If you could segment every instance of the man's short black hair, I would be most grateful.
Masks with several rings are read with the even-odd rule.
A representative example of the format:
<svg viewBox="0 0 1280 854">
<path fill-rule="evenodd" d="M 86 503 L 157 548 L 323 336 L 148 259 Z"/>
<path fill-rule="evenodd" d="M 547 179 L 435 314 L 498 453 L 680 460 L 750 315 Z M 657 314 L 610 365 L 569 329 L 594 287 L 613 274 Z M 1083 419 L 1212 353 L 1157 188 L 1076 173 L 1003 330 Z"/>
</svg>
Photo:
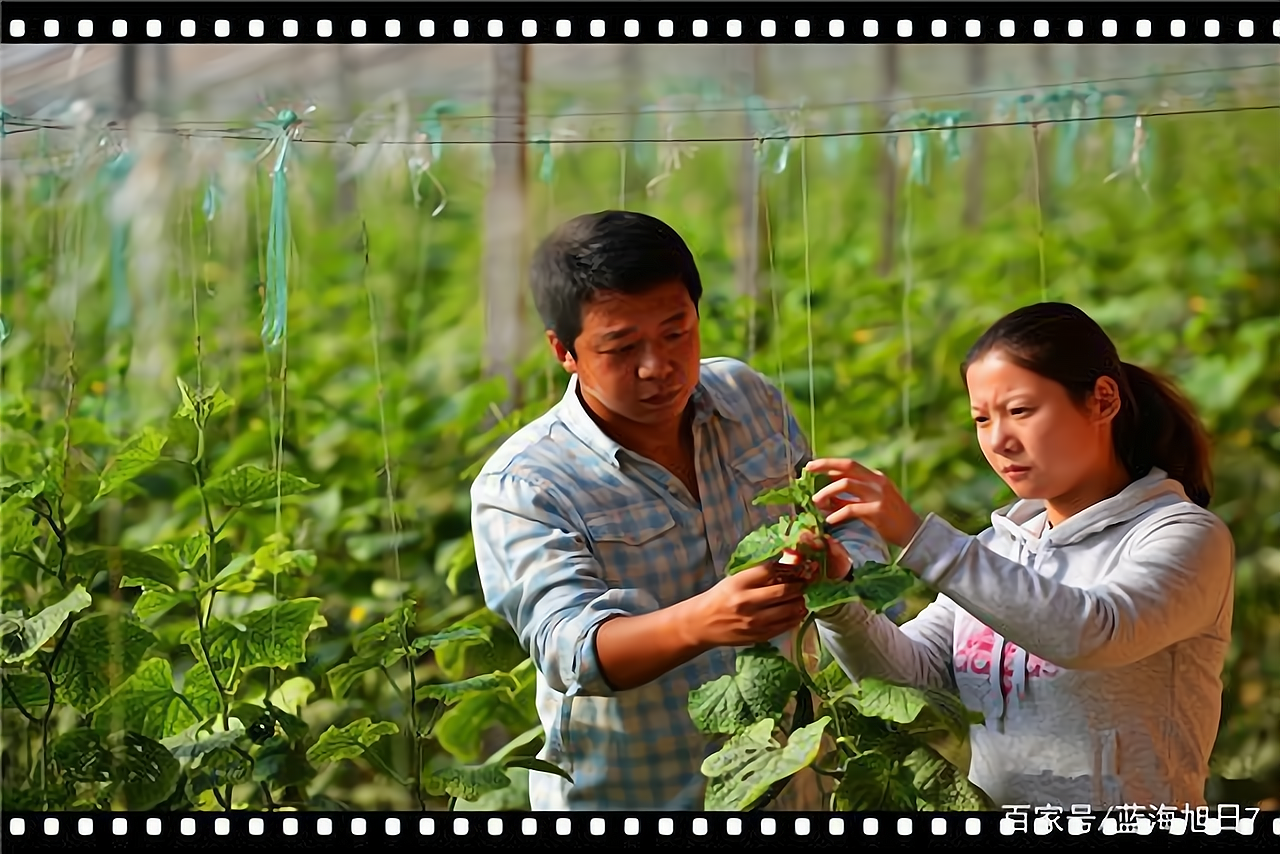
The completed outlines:
<svg viewBox="0 0 1280 854">
<path fill-rule="evenodd" d="M 531 284 L 535 305 L 545 325 L 576 356 L 574 343 L 582 331 L 582 308 L 602 290 L 636 294 L 677 280 L 685 286 L 696 308 L 702 294 L 702 285 L 693 255 L 683 239 L 668 224 L 642 213 L 612 210 L 578 216 L 561 225 L 541 243 L 534 255 L 531 271 Z"/>
</svg>

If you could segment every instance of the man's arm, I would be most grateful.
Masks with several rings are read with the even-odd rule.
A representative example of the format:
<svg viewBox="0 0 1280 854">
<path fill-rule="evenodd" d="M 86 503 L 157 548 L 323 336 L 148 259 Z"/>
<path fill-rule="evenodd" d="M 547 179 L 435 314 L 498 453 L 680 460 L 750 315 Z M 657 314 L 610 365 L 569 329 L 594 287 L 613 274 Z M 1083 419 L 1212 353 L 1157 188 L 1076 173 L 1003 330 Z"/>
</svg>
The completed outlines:
<svg viewBox="0 0 1280 854">
<path fill-rule="evenodd" d="M 472 519 L 478 570 L 486 604 L 512 626 L 551 688 L 569 695 L 606 696 L 649 680 L 702 653 L 703 648 L 689 638 L 688 621 L 680 619 L 685 603 L 661 610 L 656 599 L 644 590 L 611 588 L 581 534 L 557 507 L 554 495 L 543 485 L 536 486 L 508 474 L 482 475 L 472 487 Z M 643 667 L 630 659 L 645 658 Z"/>
<path fill-rule="evenodd" d="M 796 627 L 803 617 L 803 591 L 799 585 L 774 584 L 771 567 L 750 569 L 688 600 L 661 609 L 653 596 L 642 590 L 610 587 L 583 537 L 560 508 L 570 505 L 549 483 L 536 485 L 507 474 L 482 475 L 472 487 L 472 518 L 478 569 L 487 606 L 512 625 L 537 667 L 555 690 L 570 695 L 604 696 L 644 685 L 711 649 L 725 645 L 748 645 Z"/>
</svg>

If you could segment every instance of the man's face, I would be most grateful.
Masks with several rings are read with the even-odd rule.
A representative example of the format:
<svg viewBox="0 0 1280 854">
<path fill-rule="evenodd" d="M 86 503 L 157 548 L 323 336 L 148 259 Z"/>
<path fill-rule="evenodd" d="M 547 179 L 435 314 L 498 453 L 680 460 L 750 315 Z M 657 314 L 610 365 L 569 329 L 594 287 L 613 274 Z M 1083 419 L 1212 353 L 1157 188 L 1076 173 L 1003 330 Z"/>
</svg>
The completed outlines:
<svg viewBox="0 0 1280 854">
<path fill-rule="evenodd" d="M 700 342 L 696 307 L 683 284 L 677 280 L 635 295 L 605 292 L 583 307 L 582 330 L 576 341 L 576 359 L 550 331 L 548 337 L 560 363 L 578 378 L 582 395 L 598 416 L 619 416 L 638 424 L 663 425 L 681 417 L 699 381 Z"/>
</svg>

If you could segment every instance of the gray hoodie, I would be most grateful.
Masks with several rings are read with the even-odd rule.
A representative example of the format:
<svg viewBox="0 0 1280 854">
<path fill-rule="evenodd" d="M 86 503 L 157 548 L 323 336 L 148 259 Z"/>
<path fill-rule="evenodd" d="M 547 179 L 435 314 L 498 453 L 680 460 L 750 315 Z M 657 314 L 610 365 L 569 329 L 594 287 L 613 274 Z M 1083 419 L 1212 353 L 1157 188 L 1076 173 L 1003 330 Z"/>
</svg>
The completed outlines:
<svg viewBox="0 0 1280 854">
<path fill-rule="evenodd" d="M 1048 531 L 1042 501 L 1020 501 L 992 515 L 992 527 L 971 537 L 931 514 L 898 560 L 939 593 L 935 601 L 902 627 L 855 604 L 822 615 L 823 641 L 852 678 L 869 677 L 956 689 L 968 707 L 985 715 L 985 724 L 973 727 L 970 778 L 999 805 L 1118 807 L 1134 803 L 1145 809 L 1204 805 L 1208 762 L 1219 725 L 1223 666 L 1229 644 L 1233 601 L 1234 544 L 1226 525 L 1216 516 L 1190 502 L 1179 484 L 1157 469 L 1117 495 L 1089 507 Z"/>
</svg>

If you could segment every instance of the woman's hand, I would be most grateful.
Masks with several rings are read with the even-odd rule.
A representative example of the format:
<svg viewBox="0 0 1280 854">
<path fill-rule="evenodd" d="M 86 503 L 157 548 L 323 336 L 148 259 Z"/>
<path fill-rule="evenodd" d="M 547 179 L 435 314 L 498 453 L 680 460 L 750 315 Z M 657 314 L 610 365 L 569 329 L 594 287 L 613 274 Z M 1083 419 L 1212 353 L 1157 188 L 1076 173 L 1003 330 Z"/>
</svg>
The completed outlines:
<svg viewBox="0 0 1280 854">
<path fill-rule="evenodd" d="M 888 542 L 899 547 L 906 547 L 922 524 L 922 520 L 906 502 L 891 481 L 880 472 L 868 469 L 854 461 L 845 459 L 816 459 L 807 464 L 806 470 L 830 476 L 833 481 L 814 496 L 814 505 L 827 514 L 826 521 L 833 526 L 858 518 L 873 528 Z M 846 493 L 855 498 L 842 497 Z"/>
</svg>

